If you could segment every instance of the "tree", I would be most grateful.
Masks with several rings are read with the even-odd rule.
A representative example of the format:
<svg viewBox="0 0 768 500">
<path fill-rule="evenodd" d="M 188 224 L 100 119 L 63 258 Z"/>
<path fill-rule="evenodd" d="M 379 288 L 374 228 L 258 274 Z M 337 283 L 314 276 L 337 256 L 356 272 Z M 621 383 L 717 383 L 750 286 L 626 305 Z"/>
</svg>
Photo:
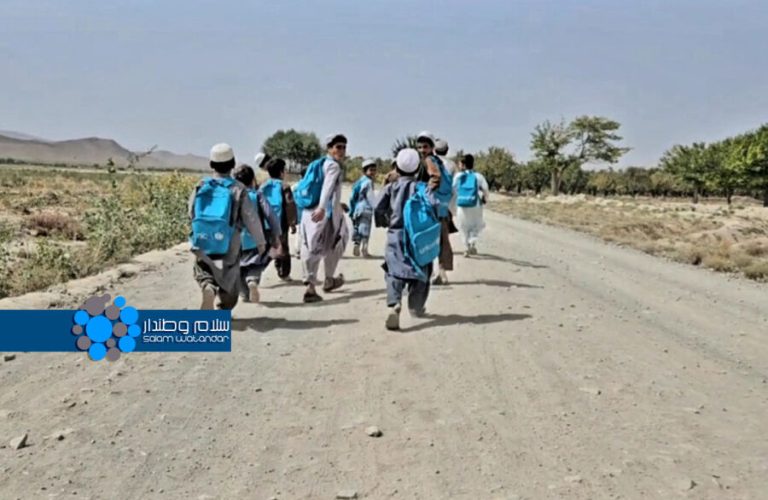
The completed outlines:
<svg viewBox="0 0 768 500">
<path fill-rule="evenodd" d="M 698 204 L 700 195 L 704 192 L 708 184 L 712 183 L 714 171 L 718 168 L 714 157 L 708 153 L 705 143 L 695 143 L 690 146 L 675 145 L 669 150 L 665 152 L 660 162 L 663 169 L 674 175 L 692 190 L 692 202 Z"/>
<path fill-rule="evenodd" d="M 262 151 L 267 154 L 274 157 L 279 157 L 294 165 L 306 165 L 323 154 L 323 149 L 318 138 L 314 133 L 308 132 L 302 132 L 292 129 L 288 130 L 279 130 L 267 139 L 262 146 Z"/>
<path fill-rule="evenodd" d="M 745 161 L 743 165 L 743 171 L 751 186 L 762 194 L 763 207 L 768 207 L 768 125 L 764 125 L 754 133 L 749 134 L 745 140 L 747 141 L 746 150 Z"/>
<path fill-rule="evenodd" d="M 728 206 L 732 205 L 732 198 L 737 189 L 746 185 L 746 177 L 744 169 L 744 162 L 746 154 L 747 143 L 744 136 L 734 137 L 717 143 L 710 144 L 705 153 L 710 156 L 709 160 L 714 166 L 711 176 L 711 180 L 714 187 L 722 192 L 726 199 Z"/>
<path fill-rule="evenodd" d="M 417 137 L 412 135 L 408 135 L 401 139 L 397 139 L 393 144 L 391 149 L 393 158 L 397 157 L 397 155 L 402 149 L 411 148 L 415 149 L 417 144 Z"/>
<path fill-rule="evenodd" d="M 563 173 L 569 168 L 582 167 L 585 163 L 596 162 L 616 163 L 629 149 L 614 144 L 623 139 L 615 132 L 621 127 L 618 122 L 602 117 L 580 116 L 567 125 L 562 121 L 556 124 L 547 121 L 537 126 L 532 134 L 531 148 L 536 158 L 544 164 L 550 172 L 552 193 L 556 195 L 560 193 Z"/>
<path fill-rule="evenodd" d="M 475 159 L 475 170 L 482 174 L 488 182 L 489 188 L 493 190 L 502 187 L 506 187 L 510 184 L 513 172 L 517 165 L 512 153 L 501 147 L 492 146 L 485 152 L 478 154 Z"/>
<path fill-rule="evenodd" d="M 525 164 L 520 168 L 522 182 L 526 189 L 533 190 L 536 195 L 540 194 L 543 188 L 546 186 L 550 179 L 550 173 L 546 165 L 539 161 L 535 160 L 531 160 Z"/>
</svg>

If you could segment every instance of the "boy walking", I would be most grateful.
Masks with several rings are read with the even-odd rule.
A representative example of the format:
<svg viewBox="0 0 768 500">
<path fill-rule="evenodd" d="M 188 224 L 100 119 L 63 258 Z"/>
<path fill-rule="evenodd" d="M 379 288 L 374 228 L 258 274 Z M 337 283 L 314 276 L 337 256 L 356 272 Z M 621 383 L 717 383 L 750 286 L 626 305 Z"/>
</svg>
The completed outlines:
<svg viewBox="0 0 768 500">
<path fill-rule="evenodd" d="M 240 287 L 240 295 L 246 302 L 259 303 L 260 297 L 258 289 L 263 272 L 272 260 L 269 250 L 259 253 L 256 243 L 251 237 L 247 230 L 243 230 L 241 236 L 241 247 L 240 268 L 241 272 Z M 246 186 L 249 200 L 261 218 L 266 239 L 272 243 L 273 248 L 279 249 L 279 243 L 281 235 L 279 220 L 272 208 L 258 190 L 254 171 L 249 165 L 241 165 L 234 170 L 234 178 Z"/>
<path fill-rule="evenodd" d="M 483 175 L 474 171 L 474 158 L 470 153 L 462 158 L 460 165 L 461 172 L 455 176 L 454 183 L 455 198 L 457 206 L 457 223 L 460 230 L 465 247 L 465 258 L 477 254 L 477 241 L 485 225 L 483 214 L 483 206 L 489 197 L 489 186 Z"/>
<path fill-rule="evenodd" d="M 353 256 L 358 257 L 361 255 L 366 258 L 370 256 L 368 249 L 368 245 L 371 229 L 373 214 L 373 207 L 375 203 L 374 181 L 377 167 L 375 160 L 369 159 L 362 164 L 363 175 L 353 186 L 349 204 L 349 211 L 353 226 Z"/>
<path fill-rule="evenodd" d="M 452 177 L 440 159 L 434 154 L 435 140 L 433 134 L 427 131 L 423 131 L 417 135 L 417 147 L 421 156 L 422 164 L 419 175 L 419 180 L 427 182 L 439 203 L 438 214 L 441 224 L 440 254 L 438 260 L 438 274 L 433 283 L 437 285 L 448 285 L 447 271 L 453 271 L 453 253 L 450 240 L 450 234 L 456 232 L 450 209 L 451 200 L 453 196 Z"/>
<path fill-rule="evenodd" d="M 435 223 L 434 246 L 438 245 L 439 227 L 436 215 L 439 203 L 425 185 L 417 181 L 416 177 L 420 162 L 419 153 L 413 149 L 402 149 L 397 156 L 397 166 L 398 178 L 383 189 L 374 211 L 377 226 L 388 226 L 384 268 L 387 290 L 387 303 L 389 310 L 385 325 L 388 330 L 398 330 L 400 326 L 401 303 L 404 291 L 408 288 L 408 308 L 413 317 L 422 317 L 425 313 L 425 307 L 429 293 L 434 254 L 430 256 L 424 265 L 418 264 L 406 245 L 407 224 L 406 215 L 410 207 L 406 207 L 409 200 L 418 190 L 422 190 L 428 205 L 427 209 L 433 213 Z"/>
<path fill-rule="evenodd" d="M 201 289 L 202 295 L 201 309 L 214 309 L 215 297 L 219 298 L 218 308 L 231 310 L 237 304 L 240 272 L 241 230 L 245 228 L 253 240 L 259 253 L 266 251 L 266 240 L 262 227 L 262 221 L 255 207 L 248 197 L 247 189 L 244 185 L 232 178 L 231 173 L 235 165 L 235 158 L 232 148 L 227 144 L 221 143 L 213 146 L 210 152 L 210 165 L 214 175 L 201 181 L 190 196 L 189 205 L 189 215 L 192 222 L 191 249 L 196 258 L 193 269 L 194 277 Z"/>
<path fill-rule="evenodd" d="M 280 222 L 280 250 L 274 259 L 278 277 L 284 281 L 290 281 L 291 265 L 291 259 L 288 234 L 296 234 L 297 210 L 293 197 L 293 191 L 284 181 L 286 166 L 285 161 L 279 158 L 274 158 L 267 161 L 265 167 L 270 177 L 260 188 L 261 193 L 270 206 Z"/>
<path fill-rule="evenodd" d="M 297 194 L 301 190 L 303 181 L 309 177 L 322 182 L 319 186 L 312 185 L 313 195 L 313 203 L 309 206 L 302 206 L 302 212 L 300 228 L 302 242 L 301 253 L 306 289 L 303 299 L 304 303 L 314 303 L 322 300 L 315 287 L 320 283 L 318 276 L 320 262 L 324 262 L 325 278 L 322 283 L 324 292 L 334 291 L 344 285 L 344 275 L 334 275 L 349 238 L 349 232 L 341 203 L 342 173 L 341 164 L 346 155 L 347 139 L 343 134 L 333 134 L 325 138 L 327 155 L 321 159 L 323 163 L 310 165 L 307 173 L 297 187 Z M 314 187 L 318 188 L 317 198 L 314 198 Z"/>
</svg>

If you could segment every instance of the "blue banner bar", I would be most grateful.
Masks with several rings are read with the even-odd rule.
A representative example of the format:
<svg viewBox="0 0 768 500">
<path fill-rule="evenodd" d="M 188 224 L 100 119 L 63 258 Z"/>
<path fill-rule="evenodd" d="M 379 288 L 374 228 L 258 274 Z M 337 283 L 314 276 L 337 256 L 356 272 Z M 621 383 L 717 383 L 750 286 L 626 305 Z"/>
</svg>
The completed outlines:
<svg viewBox="0 0 768 500">
<path fill-rule="evenodd" d="M 90 314 L 84 310 L 0 310 L 0 352 L 77 352 L 88 351 L 93 359 L 101 359 L 111 350 L 117 350 L 123 353 L 134 352 L 231 352 L 231 311 L 217 310 L 211 311 L 189 310 L 139 310 L 127 307 L 121 310 L 107 308 L 97 314 Z"/>
</svg>

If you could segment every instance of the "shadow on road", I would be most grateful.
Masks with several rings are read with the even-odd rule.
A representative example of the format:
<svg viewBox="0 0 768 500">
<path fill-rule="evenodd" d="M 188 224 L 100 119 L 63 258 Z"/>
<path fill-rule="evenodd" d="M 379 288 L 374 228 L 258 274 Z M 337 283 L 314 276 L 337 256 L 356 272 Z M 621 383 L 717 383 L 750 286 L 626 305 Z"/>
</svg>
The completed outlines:
<svg viewBox="0 0 768 500">
<path fill-rule="evenodd" d="M 265 289 L 273 289 L 285 287 L 301 287 L 305 286 L 301 280 L 294 279 L 290 281 L 282 281 L 270 286 L 259 287 Z M 346 280 L 344 285 L 356 284 L 371 281 L 367 278 L 360 279 Z"/>
<path fill-rule="evenodd" d="M 452 314 L 443 316 L 431 315 L 427 315 L 428 321 L 410 328 L 402 330 L 408 333 L 444 326 L 457 325 L 480 325 L 505 322 L 510 321 L 517 321 L 531 318 L 532 316 L 528 314 L 521 314 L 505 313 L 503 314 L 488 314 L 472 316 L 465 316 Z"/>
<path fill-rule="evenodd" d="M 352 324 L 360 321 L 355 319 L 319 320 L 293 320 L 284 318 L 280 318 L 258 317 L 260 318 L 244 318 L 232 320 L 232 330 L 237 331 L 254 330 L 258 332 L 267 332 L 277 329 L 300 330 L 307 330 L 319 328 L 328 328 L 334 326 Z"/>
<path fill-rule="evenodd" d="M 297 302 L 267 301 L 260 302 L 260 305 L 268 308 L 285 308 L 302 307 L 325 306 L 343 304 L 349 303 L 353 299 L 357 299 L 386 294 L 386 289 L 382 289 L 354 291 L 347 293 L 342 289 L 335 292 L 327 293 L 319 292 L 325 297 L 323 301 L 311 304 L 304 304 L 301 300 L 301 295 L 297 295 Z"/>
<path fill-rule="evenodd" d="M 521 260 L 508 258 L 503 257 L 491 254 L 481 254 L 472 256 L 470 260 L 486 260 L 502 262 L 509 263 L 519 266 L 524 267 L 528 267 L 538 269 L 544 269 L 549 267 L 549 266 L 537 264 Z"/>
<path fill-rule="evenodd" d="M 435 287 L 435 289 L 440 288 L 449 288 L 453 285 L 482 285 L 494 287 L 507 288 L 513 287 L 520 288 L 540 289 L 543 288 L 542 286 L 498 280 L 489 279 L 487 280 L 463 281 L 449 281 L 448 285 L 444 287 Z"/>
</svg>

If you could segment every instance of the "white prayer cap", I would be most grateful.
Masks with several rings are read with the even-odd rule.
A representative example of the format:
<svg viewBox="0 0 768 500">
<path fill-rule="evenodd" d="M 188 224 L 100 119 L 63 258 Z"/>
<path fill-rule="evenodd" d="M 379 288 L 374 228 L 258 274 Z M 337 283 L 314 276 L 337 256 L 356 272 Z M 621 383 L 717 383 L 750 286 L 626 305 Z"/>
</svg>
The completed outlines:
<svg viewBox="0 0 768 500">
<path fill-rule="evenodd" d="M 435 143 L 435 150 L 437 153 L 442 155 L 447 153 L 449 148 L 448 142 L 443 139 L 437 139 Z"/>
<path fill-rule="evenodd" d="M 338 143 L 342 143 L 347 144 L 347 137 L 340 133 L 333 133 L 326 136 L 324 143 L 327 148 L 332 146 L 334 144 Z"/>
<path fill-rule="evenodd" d="M 211 149 L 209 158 L 211 162 L 221 163 L 230 161 L 234 159 L 234 154 L 233 150 L 231 146 L 225 143 L 220 143 L 215 145 Z"/>
<path fill-rule="evenodd" d="M 267 155 L 262 152 L 258 152 L 255 156 L 254 160 L 255 164 L 258 168 L 263 168 L 263 164 L 265 160 Z"/>
<path fill-rule="evenodd" d="M 410 148 L 406 148 L 399 151 L 396 160 L 399 169 L 407 174 L 413 173 L 417 170 L 420 163 L 420 154 L 414 149 Z"/>
<path fill-rule="evenodd" d="M 435 143 L 435 139 L 434 134 L 426 130 L 421 132 L 417 135 L 417 141 L 421 139 L 428 139 L 434 147 Z"/>
<path fill-rule="evenodd" d="M 364 160 L 362 164 L 362 169 L 364 170 L 368 167 L 376 167 L 377 165 L 376 160 L 370 158 L 365 160 Z"/>
</svg>

